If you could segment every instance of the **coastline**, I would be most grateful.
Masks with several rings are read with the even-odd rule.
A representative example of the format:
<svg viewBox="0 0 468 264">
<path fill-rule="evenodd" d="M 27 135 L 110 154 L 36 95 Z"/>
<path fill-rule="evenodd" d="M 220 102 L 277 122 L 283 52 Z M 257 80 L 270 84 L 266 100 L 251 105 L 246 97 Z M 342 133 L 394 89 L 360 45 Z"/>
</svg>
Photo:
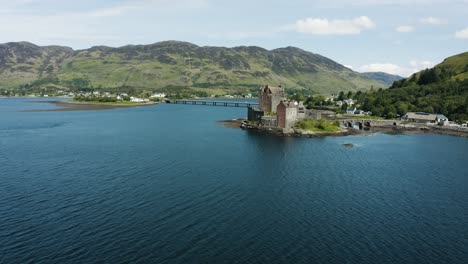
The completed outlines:
<svg viewBox="0 0 468 264">
<path fill-rule="evenodd" d="M 21 112 L 39 112 L 62 111 L 75 111 L 96 110 L 108 110 L 118 108 L 125 108 L 143 106 L 149 106 L 159 104 L 158 102 L 142 103 L 122 104 L 114 103 L 92 102 L 65 101 L 49 100 L 51 101 L 31 101 L 31 103 L 47 103 L 56 105 L 59 108 L 46 109 L 42 109 L 24 110 Z"/>
<path fill-rule="evenodd" d="M 282 137 L 301 137 L 312 138 L 333 136 L 334 137 L 354 135 L 362 135 L 376 133 L 399 134 L 435 134 L 455 136 L 468 138 L 468 129 L 453 129 L 434 126 L 435 127 L 427 126 L 376 126 L 366 130 L 346 129 L 342 129 L 341 131 L 333 132 L 314 132 L 296 129 L 292 129 L 286 133 L 282 129 L 258 126 L 249 126 L 243 129 L 254 132 L 276 135 Z M 225 127 L 242 129 L 240 125 L 246 119 L 238 118 L 239 119 L 223 120 L 217 122 L 223 123 Z"/>
<path fill-rule="evenodd" d="M 141 106 L 150 105 L 159 104 L 159 102 L 155 102 L 135 103 L 131 102 L 125 103 L 112 102 L 108 102 L 86 101 L 79 101 L 72 100 L 68 101 L 60 101 L 60 102 L 65 104 L 80 105 L 102 105 L 109 106 L 124 107 Z"/>
</svg>

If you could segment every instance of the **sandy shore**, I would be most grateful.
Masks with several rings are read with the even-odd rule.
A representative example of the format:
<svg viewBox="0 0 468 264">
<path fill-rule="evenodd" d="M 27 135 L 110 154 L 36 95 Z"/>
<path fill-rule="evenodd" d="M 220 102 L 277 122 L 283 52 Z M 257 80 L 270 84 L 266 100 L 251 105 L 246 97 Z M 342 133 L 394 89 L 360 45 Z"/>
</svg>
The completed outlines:
<svg viewBox="0 0 468 264">
<path fill-rule="evenodd" d="M 87 102 L 65 101 L 56 101 L 52 100 L 50 101 L 31 101 L 31 103 L 47 103 L 56 105 L 59 108 L 47 109 L 41 109 L 25 110 L 22 112 L 38 112 L 61 111 L 73 111 L 96 110 L 106 110 L 118 108 L 124 108 L 140 106 L 147 106 L 159 104 L 155 102 L 147 103 L 123 104 L 116 104 L 108 103 L 110 104 L 98 103 Z"/>
</svg>

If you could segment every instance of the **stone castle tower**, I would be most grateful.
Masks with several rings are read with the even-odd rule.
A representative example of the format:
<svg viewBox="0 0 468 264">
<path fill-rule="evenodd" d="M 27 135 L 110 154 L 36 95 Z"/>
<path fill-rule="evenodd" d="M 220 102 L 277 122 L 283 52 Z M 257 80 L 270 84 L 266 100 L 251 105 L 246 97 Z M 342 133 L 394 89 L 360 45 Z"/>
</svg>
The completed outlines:
<svg viewBox="0 0 468 264">
<path fill-rule="evenodd" d="M 265 85 L 267 86 L 261 88 L 259 91 L 259 104 L 260 110 L 267 112 L 274 113 L 276 113 L 277 106 L 279 105 L 282 100 L 286 100 L 286 95 L 283 88 L 281 86 L 277 87 L 270 87 L 269 85 Z"/>
</svg>

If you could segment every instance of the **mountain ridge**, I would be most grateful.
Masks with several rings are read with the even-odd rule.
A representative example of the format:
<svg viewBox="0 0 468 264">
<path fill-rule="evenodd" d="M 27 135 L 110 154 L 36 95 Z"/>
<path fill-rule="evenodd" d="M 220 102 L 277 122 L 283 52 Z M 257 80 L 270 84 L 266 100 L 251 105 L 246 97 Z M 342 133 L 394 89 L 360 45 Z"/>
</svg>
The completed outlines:
<svg viewBox="0 0 468 264">
<path fill-rule="evenodd" d="M 388 86 L 384 82 L 375 80 L 352 70 L 324 56 L 291 46 L 269 50 L 256 46 L 239 46 L 230 48 L 224 47 L 201 46 L 188 42 L 170 40 L 143 45 L 127 45 L 119 47 L 96 46 L 86 49 L 75 50 L 69 47 L 56 45 L 40 46 L 27 42 L 11 42 L 0 45 L 0 88 L 32 87 L 49 88 L 55 87 L 76 89 L 80 87 L 97 89 L 101 88 L 116 89 L 124 87 L 138 89 L 166 90 L 170 87 L 202 88 L 236 90 L 252 90 L 264 84 L 282 85 L 292 90 L 305 90 L 311 93 L 337 93 L 341 91 L 350 91 L 367 90 L 371 88 L 384 88 Z"/>
<path fill-rule="evenodd" d="M 401 80 L 405 78 L 401 76 L 378 71 L 379 72 L 366 72 L 360 73 L 363 75 L 369 78 L 376 80 L 378 80 L 389 86 L 390 86 L 394 83 L 393 82 Z"/>
</svg>

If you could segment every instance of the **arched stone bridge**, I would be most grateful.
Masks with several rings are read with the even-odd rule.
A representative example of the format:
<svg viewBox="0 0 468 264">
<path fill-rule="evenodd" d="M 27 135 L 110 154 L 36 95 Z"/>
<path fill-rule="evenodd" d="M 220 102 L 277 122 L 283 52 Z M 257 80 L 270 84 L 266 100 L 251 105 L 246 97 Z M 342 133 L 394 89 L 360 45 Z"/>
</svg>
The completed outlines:
<svg viewBox="0 0 468 264">
<path fill-rule="evenodd" d="M 344 119 L 346 120 L 341 120 L 339 121 L 341 126 L 347 128 L 364 129 L 374 127 L 390 127 L 399 125 L 402 122 L 399 120 L 384 120 L 364 119 Z"/>
</svg>

